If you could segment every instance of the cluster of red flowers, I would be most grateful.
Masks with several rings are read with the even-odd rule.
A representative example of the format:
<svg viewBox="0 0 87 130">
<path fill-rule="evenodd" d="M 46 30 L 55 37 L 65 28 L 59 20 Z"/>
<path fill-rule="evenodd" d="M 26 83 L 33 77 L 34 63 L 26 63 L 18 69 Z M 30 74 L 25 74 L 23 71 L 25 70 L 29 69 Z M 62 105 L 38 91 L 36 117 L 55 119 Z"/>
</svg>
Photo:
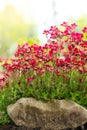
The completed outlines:
<svg viewBox="0 0 87 130">
<path fill-rule="evenodd" d="M 15 58 L 14 59 L 10 59 L 10 64 L 7 60 L 3 65 L 6 69 L 6 72 L 4 77 L 0 79 L 0 82 L 4 81 L 10 76 L 16 77 L 14 78 L 20 77 L 23 75 L 25 75 L 26 81 L 29 82 L 30 82 L 35 79 L 35 77 L 43 75 L 47 74 L 45 73 L 47 72 L 52 73 L 52 72 L 58 75 L 62 75 L 68 72 L 72 69 L 76 69 L 77 70 L 81 73 L 83 73 L 83 74 L 87 72 L 87 41 L 85 40 L 84 39 L 84 33 L 87 33 L 87 27 L 84 27 L 81 32 L 76 31 L 76 29 L 77 25 L 74 23 L 69 25 L 67 22 L 64 22 L 59 28 L 56 26 L 50 26 L 52 27 L 48 30 L 44 30 L 44 34 L 48 37 L 47 42 L 46 44 L 42 46 L 38 45 L 35 44 L 31 46 L 27 43 L 25 43 L 21 46 L 22 45 L 19 45 L 15 54 Z"/>
</svg>

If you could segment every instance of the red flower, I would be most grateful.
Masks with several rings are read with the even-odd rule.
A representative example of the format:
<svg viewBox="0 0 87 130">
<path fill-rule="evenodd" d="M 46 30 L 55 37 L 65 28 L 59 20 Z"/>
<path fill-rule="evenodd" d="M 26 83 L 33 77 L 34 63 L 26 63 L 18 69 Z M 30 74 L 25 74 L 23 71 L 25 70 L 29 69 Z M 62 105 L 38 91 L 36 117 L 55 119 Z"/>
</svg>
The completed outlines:
<svg viewBox="0 0 87 130">
<path fill-rule="evenodd" d="M 16 79 L 15 76 L 17 76 L 16 72 L 17 74 L 18 72 L 18 76 L 23 76 L 27 77 L 28 74 L 29 76 L 30 77 L 26 79 L 28 83 L 34 80 L 35 76 L 40 76 L 44 74 L 45 76 L 46 72 L 49 72 L 49 74 L 52 70 L 52 73 L 56 73 L 58 76 L 63 74 L 63 72 L 69 72 L 69 70 L 74 69 L 79 69 L 77 70 L 81 73 L 86 73 L 87 71 L 87 41 L 84 41 L 83 38 L 84 33 L 87 33 L 87 27 L 83 28 L 82 32 L 81 33 L 75 30 L 77 25 L 74 23 L 69 25 L 67 22 L 62 22 L 64 23 L 60 25 L 63 26 L 62 29 L 60 29 L 56 26 L 51 26 L 49 30 L 45 30 L 44 33 L 45 34 L 47 38 L 47 42 L 46 44 L 42 46 L 38 45 L 35 44 L 31 46 L 27 43 L 22 44 L 24 45 L 19 45 L 15 54 L 15 58 L 14 59 L 10 59 L 11 61 L 11 63 L 9 63 L 7 59 L 4 59 L 0 58 L 1 63 L 3 60 L 4 62 L 3 66 L 6 70 L 6 72 L 4 76 L 0 80 L 1 83 L 4 82 L 4 79 L 10 79 L 8 78 L 12 76 Z M 20 82 L 17 83 L 20 85 Z M 31 77 L 31 73 L 32 71 L 32 75 Z"/>
<path fill-rule="evenodd" d="M 27 77 L 27 82 L 31 82 L 34 78 L 35 77 L 29 77 L 28 79 Z"/>
<path fill-rule="evenodd" d="M 59 76 L 60 74 L 60 72 L 58 71 L 56 71 L 56 75 Z"/>
<path fill-rule="evenodd" d="M 19 87 L 21 84 L 20 80 L 18 83 Z"/>
<path fill-rule="evenodd" d="M 82 30 L 82 32 L 87 33 L 87 27 L 84 27 Z"/>
</svg>

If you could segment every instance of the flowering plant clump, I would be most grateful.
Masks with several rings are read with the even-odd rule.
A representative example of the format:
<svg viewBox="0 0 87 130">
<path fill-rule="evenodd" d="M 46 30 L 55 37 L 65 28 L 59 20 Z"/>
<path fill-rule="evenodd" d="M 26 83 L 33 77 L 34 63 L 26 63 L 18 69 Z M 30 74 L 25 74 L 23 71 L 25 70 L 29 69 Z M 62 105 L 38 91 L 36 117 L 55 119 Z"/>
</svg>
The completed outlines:
<svg viewBox="0 0 87 130">
<path fill-rule="evenodd" d="M 35 44 L 30 46 L 27 42 L 22 45 L 18 45 L 17 51 L 15 53 L 15 57 L 11 59 L 4 59 L 3 67 L 5 69 L 1 78 L 0 79 L 0 87 L 1 93 L 0 91 L 1 104 L 4 100 L 4 108 L 3 106 L 0 108 L 1 112 L 5 110 L 7 105 L 13 102 L 22 97 L 34 97 L 39 100 L 40 99 L 47 101 L 54 99 L 69 99 L 77 102 L 85 107 L 87 107 L 87 58 L 87 42 L 86 37 L 87 31 L 87 27 L 84 27 L 81 32 L 76 31 L 76 27 L 77 27 L 76 23 L 70 24 L 70 26 L 67 22 L 63 22 L 59 27 L 55 26 L 50 26 L 52 27 L 48 30 L 44 30 L 44 34 L 46 35 L 47 39 L 47 43 L 46 43 L 42 46 Z M 6 117 L 4 118 L 4 114 L 7 115 L 4 111 L 3 114 L 1 113 L 3 117 L 4 123 L 8 121 Z M 2 58 L 1 61 L 3 61 Z M 3 97 L 4 94 L 4 98 L 1 97 Z"/>
</svg>

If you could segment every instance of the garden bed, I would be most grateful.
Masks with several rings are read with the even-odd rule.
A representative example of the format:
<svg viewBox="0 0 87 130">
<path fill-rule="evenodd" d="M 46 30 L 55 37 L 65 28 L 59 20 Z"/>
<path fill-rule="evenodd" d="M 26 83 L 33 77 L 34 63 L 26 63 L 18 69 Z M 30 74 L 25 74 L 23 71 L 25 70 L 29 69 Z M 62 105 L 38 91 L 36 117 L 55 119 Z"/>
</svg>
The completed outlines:
<svg viewBox="0 0 87 130">
<path fill-rule="evenodd" d="M 34 45 L 30 45 L 30 42 L 24 42 L 23 44 L 19 44 L 17 49 L 14 55 L 14 58 L 4 59 L 0 58 L 0 62 L 2 66 L 2 75 L 0 78 L 0 117 L 1 115 L 0 121 L 0 125 L 2 125 L 7 124 L 4 126 L 0 126 L 0 130 L 42 130 L 39 128 L 30 129 L 28 128 L 16 126 L 13 124 L 7 125 L 11 121 L 8 115 L 6 110 L 8 105 L 15 103 L 18 99 L 23 98 L 27 98 L 32 97 L 38 100 L 42 100 L 46 102 L 51 101 L 55 99 L 61 100 L 62 99 L 66 99 L 71 100 L 79 104 L 85 108 L 87 109 L 87 27 L 85 27 L 80 31 L 78 31 L 77 25 L 75 23 L 71 24 L 66 23 L 68 22 L 63 22 L 59 27 L 55 26 L 50 26 L 52 27 L 48 30 L 44 30 L 44 34 L 46 35 L 47 41 L 43 46 L 38 44 L 34 43 Z M 82 130 L 87 130 L 87 126 L 84 125 Z M 81 130 L 82 126 L 80 126 L 75 130 Z M 70 118 L 66 118 L 69 119 L 70 121 Z"/>
</svg>

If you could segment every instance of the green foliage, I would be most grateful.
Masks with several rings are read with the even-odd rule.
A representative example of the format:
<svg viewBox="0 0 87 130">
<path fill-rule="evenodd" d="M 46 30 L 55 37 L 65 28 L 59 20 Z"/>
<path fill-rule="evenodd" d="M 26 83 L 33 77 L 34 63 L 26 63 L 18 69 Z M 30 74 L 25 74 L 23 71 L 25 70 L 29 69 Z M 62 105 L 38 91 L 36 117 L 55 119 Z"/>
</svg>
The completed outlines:
<svg viewBox="0 0 87 130">
<path fill-rule="evenodd" d="M 41 100 L 46 101 L 44 102 L 50 101 L 54 99 L 67 99 L 72 100 L 87 108 L 87 92 L 86 94 L 87 86 L 87 75 L 84 75 L 84 77 L 84 81 L 81 81 L 81 78 L 83 75 L 79 74 L 79 72 L 77 71 L 70 71 L 72 72 L 68 73 L 64 76 L 58 76 L 55 74 L 50 73 L 46 73 L 46 75 L 43 75 L 40 77 L 35 78 L 31 83 L 27 84 L 23 75 L 20 80 L 22 82 L 19 82 L 19 79 L 13 82 L 12 87 L 6 86 L 4 90 L 0 92 L 0 110 L 2 117 L 0 120 L 0 125 L 8 124 L 8 123 L 12 122 L 10 118 L 8 116 L 6 111 L 6 107 L 10 104 L 15 103 L 19 98 L 26 97 L 33 97 L 37 99 L 37 100 Z M 82 84 L 80 83 L 83 82 Z M 20 83 L 20 88 L 19 86 Z M 83 83 L 83 87 L 82 85 Z"/>
<path fill-rule="evenodd" d="M 29 37 L 27 41 L 27 38 L 22 38 L 19 42 L 20 45 L 23 45 L 25 41 L 26 42 L 30 45 L 39 44 L 40 44 L 40 40 L 39 39 L 35 37 L 31 37 L 30 39 Z"/>
<path fill-rule="evenodd" d="M 40 40 L 38 38 L 34 37 L 30 38 L 28 40 L 29 45 L 38 44 L 40 44 Z"/>
</svg>

